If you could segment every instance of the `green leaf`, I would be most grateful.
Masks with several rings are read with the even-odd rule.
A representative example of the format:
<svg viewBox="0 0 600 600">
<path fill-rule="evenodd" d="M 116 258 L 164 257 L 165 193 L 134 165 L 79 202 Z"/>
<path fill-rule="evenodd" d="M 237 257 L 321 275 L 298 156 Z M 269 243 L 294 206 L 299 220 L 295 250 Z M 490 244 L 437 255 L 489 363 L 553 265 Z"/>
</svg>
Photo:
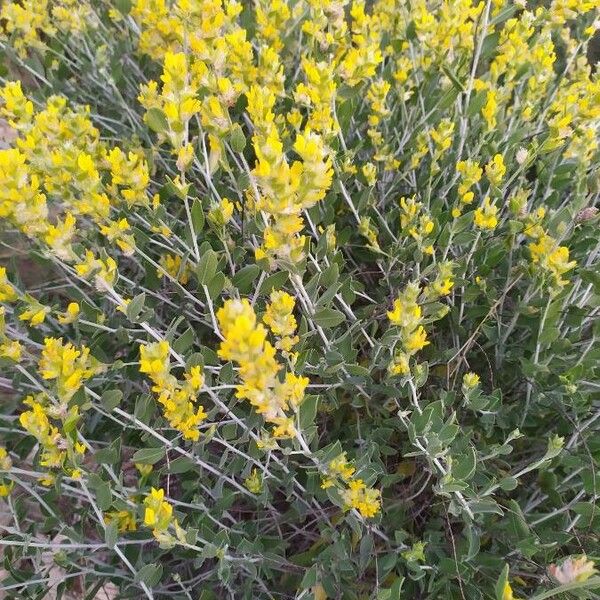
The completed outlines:
<svg viewBox="0 0 600 600">
<path fill-rule="evenodd" d="M 144 307 L 146 297 L 144 291 L 134 297 L 127 306 L 126 311 L 127 318 L 132 321 L 135 322 L 139 316 Z"/>
<path fill-rule="evenodd" d="M 105 532 L 105 541 L 109 549 L 114 549 L 118 538 L 118 530 L 116 521 L 113 521 L 106 525 Z"/>
<path fill-rule="evenodd" d="M 252 264 L 244 267 L 236 273 L 232 280 L 233 285 L 243 294 L 251 292 L 252 284 L 259 275 L 261 271 L 258 265 Z"/>
<path fill-rule="evenodd" d="M 120 12 L 124 15 L 128 15 L 132 8 L 132 4 L 131 0 L 115 0 L 115 6 L 119 12 Z"/>
<path fill-rule="evenodd" d="M 162 576 L 163 568 L 161 564 L 156 564 L 153 563 L 146 565 L 139 570 L 136 575 L 135 580 L 139 582 L 145 583 L 148 587 L 152 588 L 158 584 Z"/>
<path fill-rule="evenodd" d="M 314 422 L 316 417 L 319 397 L 317 396 L 310 395 L 306 396 L 299 409 L 299 420 L 301 429 L 306 429 L 315 423 Z"/>
<path fill-rule="evenodd" d="M 313 317 L 313 321 L 318 325 L 324 328 L 334 327 L 340 324 L 345 321 L 345 315 L 341 312 L 337 310 L 325 307 L 320 309 L 316 311 Z"/>
<path fill-rule="evenodd" d="M 202 204 L 199 199 L 195 198 L 192 205 L 191 210 L 191 218 L 194 229 L 196 236 L 201 232 L 204 227 L 205 221 L 205 217 L 204 210 Z"/>
<path fill-rule="evenodd" d="M 181 457 L 174 460 L 170 461 L 168 468 L 169 473 L 174 474 L 180 474 L 185 473 L 191 470 L 195 467 L 195 463 L 187 457 Z"/>
<path fill-rule="evenodd" d="M 211 249 L 207 249 L 202 255 L 196 269 L 196 274 L 201 285 L 207 285 L 215 275 L 218 263 L 218 255 Z"/>
<path fill-rule="evenodd" d="M 192 346 L 195 340 L 195 335 L 194 331 L 190 326 L 184 332 L 173 344 L 173 348 L 177 353 L 182 354 Z"/>
<path fill-rule="evenodd" d="M 123 393 L 119 390 L 113 389 L 115 390 L 107 390 L 102 394 L 101 401 L 103 405 L 107 410 L 111 411 L 119 405 L 123 398 Z"/>
<path fill-rule="evenodd" d="M 506 563 L 496 583 L 495 588 L 495 592 L 496 600 L 503 600 L 504 596 L 504 591 L 505 585 L 508 581 L 509 565 Z"/>
<path fill-rule="evenodd" d="M 151 130 L 157 133 L 161 133 L 168 130 L 169 126 L 167 118 L 164 112 L 157 108 L 151 108 L 145 113 L 144 120 L 147 124 Z"/>
<path fill-rule="evenodd" d="M 230 142 L 232 149 L 236 152 L 240 153 L 245 149 L 247 141 L 245 136 L 240 125 L 236 123 L 232 127 L 230 135 Z"/>
<path fill-rule="evenodd" d="M 456 480 L 466 481 L 470 479 L 475 473 L 477 461 L 475 450 L 470 446 L 460 457 L 456 458 L 453 457 L 452 470 L 452 475 Z"/>
<path fill-rule="evenodd" d="M 152 465 L 162 459 L 165 454 L 165 447 L 159 447 L 155 448 L 143 448 L 135 452 L 131 460 L 135 463 L 149 464 Z"/>
<path fill-rule="evenodd" d="M 314 565 L 306 572 L 301 582 L 300 588 L 307 589 L 312 587 L 317 584 L 318 577 L 318 573 L 316 565 Z"/>
<path fill-rule="evenodd" d="M 207 286 L 210 298 L 214 301 L 217 297 L 222 291 L 225 286 L 227 279 L 222 272 L 219 272 L 214 275 L 210 281 Z"/>
<path fill-rule="evenodd" d="M 360 572 L 363 573 L 368 566 L 372 555 L 374 544 L 373 536 L 368 532 L 361 540 L 359 548 L 359 552 Z"/>
<path fill-rule="evenodd" d="M 289 274 L 285 271 L 280 271 L 266 278 L 262 283 L 260 287 L 259 294 L 269 294 L 273 290 L 280 290 L 284 286 L 288 279 Z"/>
<path fill-rule="evenodd" d="M 98 477 L 94 490 L 96 495 L 96 501 L 99 509 L 103 511 L 107 510 L 111 507 L 112 503 L 112 495 L 111 490 L 109 485 Z"/>
</svg>

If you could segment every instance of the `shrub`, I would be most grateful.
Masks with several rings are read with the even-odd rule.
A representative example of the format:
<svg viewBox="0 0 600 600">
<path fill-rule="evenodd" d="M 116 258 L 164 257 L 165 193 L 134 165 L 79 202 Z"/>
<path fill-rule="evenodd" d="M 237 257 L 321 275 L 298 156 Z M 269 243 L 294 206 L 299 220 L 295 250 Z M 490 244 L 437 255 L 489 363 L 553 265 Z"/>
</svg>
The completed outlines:
<svg viewBox="0 0 600 600">
<path fill-rule="evenodd" d="M 515 1 L 269 0 L 20 0 L 1 4 L 3 72 L 0 106 L 6 147 L 0 151 L 0 210 L 4 267 L 0 268 L 0 347 L 3 399 L 0 493 L 7 509 L 3 522 L 4 590 L 13 598 L 55 597 L 166 598 L 440 598 L 593 597 L 600 518 L 596 477 L 600 454 L 598 388 L 598 128 L 600 121 L 600 79 L 586 53 L 599 24 L 597 0 Z"/>
</svg>

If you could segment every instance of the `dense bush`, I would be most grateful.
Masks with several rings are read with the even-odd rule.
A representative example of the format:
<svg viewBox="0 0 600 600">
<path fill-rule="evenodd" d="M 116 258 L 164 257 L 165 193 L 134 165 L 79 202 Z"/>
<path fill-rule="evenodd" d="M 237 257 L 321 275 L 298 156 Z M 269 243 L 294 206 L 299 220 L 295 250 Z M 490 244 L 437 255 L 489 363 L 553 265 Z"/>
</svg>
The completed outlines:
<svg viewBox="0 0 600 600">
<path fill-rule="evenodd" d="M 1 475 L 3 590 L 15 598 L 266 598 L 431 599 L 596 598 L 600 518 L 597 476 L 600 457 L 598 236 L 600 85 L 590 50 L 600 20 L 599 0 L 555 0 L 538 4 L 521 0 L 254 0 L 4 0 L 0 9 L 2 59 L 0 181 L 2 265 L 0 269 Z"/>
</svg>

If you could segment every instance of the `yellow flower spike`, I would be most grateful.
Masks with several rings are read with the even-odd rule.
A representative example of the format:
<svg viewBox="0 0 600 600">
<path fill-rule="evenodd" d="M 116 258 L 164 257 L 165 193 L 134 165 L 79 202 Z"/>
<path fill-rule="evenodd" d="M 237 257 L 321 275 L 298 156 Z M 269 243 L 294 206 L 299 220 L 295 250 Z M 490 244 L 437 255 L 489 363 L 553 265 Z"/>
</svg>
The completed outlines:
<svg viewBox="0 0 600 600">
<path fill-rule="evenodd" d="M 474 223 L 476 227 L 483 230 L 487 229 L 491 230 L 495 229 L 498 224 L 498 208 L 494 202 L 493 204 L 487 195 L 482 204 L 474 213 Z"/>
<path fill-rule="evenodd" d="M 213 223 L 218 228 L 222 228 L 231 220 L 233 215 L 234 205 L 231 201 L 224 197 L 219 204 L 217 204 L 209 211 L 208 216 L 209 221 Z"/>
<path fill-rule="evenodd" d="M 418 326 L 416 330 L 409 335 L 405 342 L 404 346 L 406 350 L 409 354 L 413 354 L 419 351 L 431 343 L 427 339 L 427 334 L 423 326 Z"/>
<path fill-rule="evenodd" d="M 159 542 L 166 542 L 170 541 L 170 536 L 168 533 L 169 527 L 178 528 L 179 526 L 177 520 L 173 515 L 173 506 L 164 500 L 164 489 L 159 489 L 151 488 L 150 494 L 147 495 L 143 503 L 145 508 L 144 513 L 144 523 L 147 527 L 151 528 L 154 536 Z"/>
<path fill-rule="evenodd" d="M 549 234 L 543 233 L 537 242 L 533 242 L 529 244 L 529 248 L 533 264 L 538 266 L 541 270 L 546 272 L 551 275 L 556 286 L 560 288 L 567 284 L 569 280 L 563 279 L 563 275 L 577 265 L 576 261 L 569 261 L 569 249 L 565 246 L 560 246 Z"/>
<path fill-rule="evenodd" d="M 112 287 L 115 282 L 117 274 L 117 265 L 113 258 L 109 257 L 105 259 L 98 259 L 91 250 L 86 250 L 85 259 L 74 265 L 77 274 L 87 279 L 93 277 L 97 289 L 102 291 L 108 287 Z"/>
<path fill-rule="evenodd" d="M 202 372 L 202 368 L 200 366 L 196 366 L 191 368 L 190 372 L 185 374 L 186 379 L 194 391 L 200 390 L 204 384 L 204 376 Z"/>
<path fill-rule="evenodd" d="M 104 225 L 100 227 L 100 232 L 111 242 L 115 243 L 127 257 L 133 254 L 135 250 L 135 241 L 133 237 L 130 233 L 130 225 L 126 218 L 124 218 L 117 221 L 109 221 L 109 225 Z"/>
<path fill-rule="evenodd" d="M 0 469 L 5 471 L 9 471 L 12 466 L 12 461 L 5 447 L 0 445 Z"/>
<path fill-rule="evenodd" d="M 142 477 L 145 477 L 149 475 L 153 470 L 153 465 L 149 464 L 147 464 L 135 463 L 135 467 L 139 472 Z"/>
<path fill-rule="evenodd" d="M 19 420 L 20 424 L 27 432 L 35 437 L 39 442 L 41 451 L 40 464 L 46 467 L 53 468 L 60 467 L 63 463 L 66 457 L 66 451 L 63 449 L 64 445 L 64 441 L 57 428 L 51 424 L 47 414 L 46 408 L 40 403 L 30 396 L 23 402 L 31 406 L 31 410 L 21 413 Z"/>
<path fill-rule="evenodd" d="M 468 372 L 463 377 L 463 388 L 472 389 L 478 386 L 480 382 L 480 377 L 476 373 Z"/>
<path fill-rule="evenodd" d="M 374 186 L 377 181 L 377 170 L 374 164 L 370 163 L 366 163 L 361 169 L 361 171 L 367 182 L 368 186 Z"/>
<path fill-rule="evenodd" d="M 34 106 L 32 102 L 26 98 L 23 93 L 20 80 L 12 82 L 7 82 L 4 88 L 0 89 L 0 96 L 3 101 L 3 106 L 0 110 L 0 114 L 7 117 L 11 126 L 18 129 L 23 125 L 28 124 L 33 116 L 34 112 Z M 3 18 L 6 18 L 3 11 Z"/>
<path fill-rule="evenodd" d="M 498 187 L 502 181 L 503 178 L 506 172 L 506 168 L 502 154 L 496 154 L 491 161 L 486 164 L 485 169 L 485 173 L 492 186 Z"/>
<path fill-rule="evenodd" d="M 182 146 L 177 152 L 177 158 L 176 165 L 180 172 L 184 172 L 188 170 L 192 163 L 195 155 L 194 145 L 188 143 Z"/>
<path fill-rule="evenodd" d="M 203 407 L 195 404 L 197 393 L 204 383 L 200 367 L 194 367 L 185 377 L 186 383 L 182 385 L 177 380 L 170 372 L 170 347 L 167 341 L 163 341 L 140 346 L 140 372 L 147 374 L 154 384 L 152 389 L 157 395 L 157 400 L 163 407 L 164 415 L 172 427 L 180 431 L 186 440 L 197 441 L 200 435 L 198 427 L 207 417 Z"/>
<path fill-rule="evenodd" d="M 367 488 L 362 479 L 351 480 L 348 485 L 348 489 L 342 494 L 345 504 L 346 510 L 354 509 L 358 510 L 362 517 L 367 518 L 372 518 L 380 511 L 381 507 L 380 494 L 379 489 Z"/>
<path fill-rule="evenodd" d="M 18 340 L 11 340 L 4 342 L 0 343 L 0 357 L 5 358 L 17 363 L 21 360 L 23 348 Z"/>
<path fill-rule="evenodd" d="M 255 494 L 259 494 L 262 490 L 263 483 L 262 478 L 260 474 L 256 468 L 253 468 L 250 476 L 244 480 L 244 484 L 249 491 Z"/>
<path fill-rule="evenodd" d="M 271 301 L 263 317 L 263 322 L 269 327 L 273 334 L 280 337 L 293 336 L 297 327 L 297 323 L 293 313 L 295 306 L 295 301 L 293 297 L 286 292 L 273 290 L 270 296 Z"/>
<path fill-rule="evenodd" d="M 388 367 L 388 369 L 391 375 L 404 376 L 410 374 L 410 356 L 405 352 L 399 352 L 394 355 L 393 360 Z"/>
<path fill-rule="evenodd" d="M 355 472 L 355 467 L 347 461 L 347 457 L 345 451 L 331 461 L 330 462 L 328 468 L 331 473 L 340 477 L 343 481 L 347 482 L 351 479 Z"/>
<path fill-rule="evenodd" d="M 89 349 L 83 345 L 79 350 L 70 343 L 63 344 L 62 338 L 45 338 L 44 345 L 38 368 L 40 373 L 45 380 L 55 380 L 58 397 L 62 400 L 68 401 L 81 387 L 86 380 L 103 371 L 105 367 L 89 355 Z"/>
</svg>

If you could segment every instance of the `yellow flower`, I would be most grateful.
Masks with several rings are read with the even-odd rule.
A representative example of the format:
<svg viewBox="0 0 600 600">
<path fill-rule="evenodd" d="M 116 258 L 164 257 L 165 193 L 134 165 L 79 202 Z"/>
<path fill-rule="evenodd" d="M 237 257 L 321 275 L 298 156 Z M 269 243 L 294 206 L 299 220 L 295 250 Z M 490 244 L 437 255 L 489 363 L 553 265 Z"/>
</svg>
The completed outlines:
<svg viewBox="0 0 600 600">
<path fill-rule="evenodd" d="M 393 325 L 412 330 L 418 325 L 422 317 L 422 311 L 417 301 L 420 291 L 417 284 L 411 283 L 405 288 L 403 293 L 394 301 L 393 310 L 387 313 L 388 318 Z"/>
<path fill-rule="evenodd" d="M 79 304 L 75 302 L 71 302 L 68 306 L 66 312 L 59 315 L 58 318 L 58 322 L 63 325 L 72 323 L 78 318 L 80 311 Z"/>
<path fill-rule="evenodd" d="M 136 531 L 137 527 L 135 513 L 129 510 L 116 510 L 105 513 L 104 516 L 105 522 L 108 524 L 115 522 L 117 526 L 118 531 L 122 533 L 130 531 Z"/>
<path fill-rule="evenodd" d="M 506 172 L 506 168 L 504 162 L 502 154 L 496 154 L 489 163 L 488 162 L 485 168 L 485 173 L 492 186 L 498 187 L 500 184 Z"/>
<path fill-rule="evenodd" d="M 90 355 L 89 348 L 82 346 L 79 350 L 70 343 L 63 344 L 62 338 L 45 338 L 43 351 L 39 363 L 39 372 L 45 380 L 56 380 L 56 387 L 59 398 L 63 400 L 69 400 L 81 387 L 86 380 L 103 371 L 105 367 Z"/>
<path fill-rule="evenodd" d="M 172 427 L 180 431 L 187 440 L 198 441 L 200 433 L 198 427 L 207 417 L 202 405 L 194 405 L 197 393 L 204 383 L 203 375 L 199 366 L 193 367 L 190 372 L 185 374 L 185 384 L 181 385 L 178 381 L 170 372 L 170 347 L 168 341 L 162 341 L 140 346 L 140 372 L 147 374 L 154 384 L 152 389 L 157 395 L 157 400 L 163 407 L 164 415 Z"/>
<path fill-rule="evenodd" d="M 12 461 L 5 447 L 0 445 L 0 469 L 5 471 L 9 471 L 12 466 Z"/>
<path fill-rule="evenodd" d="M 231 220 L 233 215 L 234 205 L 231 201 L 226 198 L 223 198 L 220 203 L 215 205 L 208 213 L 208 218 L 215 226 L 220 228 L 225 226 Z"/>
<path fill-rule="evenodd" d="M 48 467 L 57 467 L 61 466 L 66 456 L 66 452 L 62 447 L 64 446 L 62 437 L 56 427 L 50 423 L 45 407 L 39 402 L 30 396 L 23 402 L 31 406 L 31 410 L 21 413 L 19 420 L 22 427 L 37 439 L 40 445 L 41 451 L 40 465 Z"/>
<path fill-rule="evenodd" d="M 19 362 L 21 358 L 22 352 L 22 346 L 18 340 L 7 340 L 7 341 L 0 343 L 0 357 L 6 358 L 15 362 Z"/>
<path fill-rule="evenodd" d="M 153 529 L 153 533 L 155 537 L 159 538 L 161 534 L 165 533 L 176 521 L 173 516 L 173 507 L 168 502 L 164 500 L 164 489 L 159 489 L 151 488 L 151 492 L 144 500 L 145 511 L 144 514 L 144 524 Z"/>
<path fill-rule="evenodd" d="M 474 224 L 480 229 L 487 229 L 494 230 L 498 223 L 498 208 L 495 203 L 491 203 L 489 196 L 486 196 L 481 207 L 477 208 L 474 214 Z"/>
<path fill-rule="evenodd" d="M 50 313 L 50 308 L 42 305 L 37 301 L 29 296 L 25 297 L 29 305 L 29 309 L 26 310 L 19 315 L 19 319 L 22 321 L 28 321 L 32 327 L 40 326 L 45 321 L 46 315 Z"/>
<path fill-rule="evenodd" d="M 533 242 L 529 244 L 532 262 L 551 275 L 555 284 L 559 287 L 565 286 L 568 281 L 562 277 L 566 272 L 572 269 L 577 265 L 576 261 L 569 261 L 569 249 L 565 246 L 559 246 L 557 242 L 550 236 L 544 233 L 537 242 Z"/>
<path fill-rule="evenodd" d="M 262 478 L 260 474 L 256 468 L 254 468 L 250 476 L 245 479 L 244 483 L 247 489 L 251 492 L 255 494 L 259 494 L 262 490 Z"/>
<path fill-rule="evenodd" d="M 476 373 L 470 372 L 463 375 L 463 388 L 472 389 L 478 386 L 480 382 L 480 377 Z"/>
<path fill-rule="evenodd" d="M 168 274 L 184 286 L 188 284 L 191 273 L 190 265 L 187 262 L 183 263 L 181 256 L 177 254 L 165 254 L 160 257 L 159 263 Z M 165 275 L 161 270 L 157 269 L 157 274 L 160 279 Z"/>
<path fill-rule="evenodd" d="M 349 487 L 343 494 L 344 501 L 347 510 L 353 508 L 358 510 L 363 517 L 368 518 L 375 516 L 379 511 L 381 507 L 380 496 L 380 492 L 374 488 L 367 488 L 361 479 L 349 481 Z"/>
<path fill-rule="evenodd" d="M 342 480 L 347 482 L 351 479 L 355 472 L 355 467 L 347 461 L 346 453 L 342 451 L 342 453 L 332 460 L 330 461 L 328 469 L 331 474 L 334 475 L 339 476 Z"/>
<path fill-rule="evenodd" d="M 419 351 L 423 348 L 430 343 L 427 339 L 427 334 L 423 326 L 419 326 L 408 338 L 405 343 L 406 350 L 409 354 L 413 354 Z"/>
<path fill-rule="evenodd" d="M 18 299 L 18 295 L 12 284 L 8 280 L 5 267 L 0 267 L 0 302 L 13 302 Z"/>
<path fill-rule="evenodd" d="M 389 366 L 389 372 L 393 375 L 398 375 L 402 376 L 406 375 L 410 373 L 410 356 L 405 352 L 399 352 L 395 354 L 393 361 Z"/>
</svg>

